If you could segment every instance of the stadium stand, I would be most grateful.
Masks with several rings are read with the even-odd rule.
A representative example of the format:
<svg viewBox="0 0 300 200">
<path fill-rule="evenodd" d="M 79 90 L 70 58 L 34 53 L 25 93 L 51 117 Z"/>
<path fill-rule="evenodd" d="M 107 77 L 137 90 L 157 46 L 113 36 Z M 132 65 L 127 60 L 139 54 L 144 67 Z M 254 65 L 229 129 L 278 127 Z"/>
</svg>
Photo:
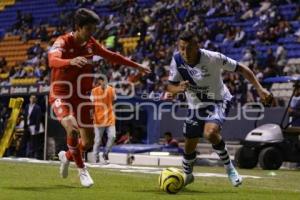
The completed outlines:
<svg viewBox="0 0 300 200">
<path fill-rule="evenodd" d="M 200 39 L 200 45 L 204 48 L 220 51 L 226 55 L 240 61 L 248 63 L 258 76 L 266 77 L 273 75 L 280 75 L 289 72 L 285 64 L 290 62 L 286 59 L 300 58 L 300 46 L 294 33 L 300 28 L 299 15 L 299 4 L 282 1 L 272 3 L 258 4 L 259 1 L 239 2 L 238 1 L 213 3 L 204 0 L 202 4 L 191 1 L 155 1 L 151 0 L 105 1 L 75 1 L 67 0 L 54 2 L 56 1 L 47 0 L 40 4 L 38 0 L 16 1 L 6 0 L 5 9 L 0 12 L 0 24 L 3 29 L 0 32 L 6 34 L 0 44 L 0 56 L 5 58 L 9 69 L 18 64 L 24 65 L 29 58 L 25 53 L 29 46 L 35 43 L 37 39 L 42 40 L 41 46 L 46 50 L 48 41 L 51 45 L 51 39 L 72 28 L 70 17 L 75 9 L 82 6 L 89 7 L 95 10 L 102 18 L 97 39 L 107 45 L 109 36 L 114 36 L 115 40 L 111 44 L 112 50 L 121 51 L 137 60 L 153 66 L 155 77 L 148 77 L 140 80 L 140 90 L 149 92 L 153 91 L 155 84 L 162 85 L 166 79 L 171 53 L 175 48 L 174 43 L 180 30 L 190 28 L 198 32 Z M 240 77 L 227 78 L 231 75 L 224 74 L 224 78 L 233 93 L 240 93 L 243 97 L 248 92 L 239 88 L 245 83 L 236 85 Z M 125 72 L 120 66 L 114 66 L 118 68 L 114 73 L 111 69 L 107 69 L 112 79 L 117 80 L 121 78 L 129 79 L 133 72 Z M 278 48 L 282 44 L 281 66 L 278 66 L 275 62 L 279 61 Z M 248 11 L 253 11 L 253 16 L 243 18 Z M 159 86 L 158 91 L 162 93 L 163 88 Z M 245 101 L 249 101 L 249 97 L 244 97 Z"/>
<path fill-rule="evenodd" d="M 199 2 L 193 1 L 180 1 L 128 0 L 124 1 L 116 0 L 107 1 L 93 0 L 89 1 L 79 0 L 45 0 L 42 5 L 39 0 L 28 0 L 24 1 L 4 0 L 0 5 L 0 37 L 2 36 L 0 44 L 0 66 L 0 86 L 19 85 L 26 85 L 49 82 L 49 70 L 47 62 L 47 50 L 51 45 L 54 39 L 65 32 L 72 30 L 72 14 L 78 7 L 88 7 L 93 9 L 102 17 L 95 37 L 110 49 L 120 52 L 151 67 L 153 73 L 146 77 L 140 77 L 134 70 L 126 70 L 121 66 L 117 66 L 100 60 L 97 64 L 95 71 L 108 74 L 110 81 L 129 81 L 135 83 L 137 94 L 154 93 L 158 95 L 148 95 L 157 99 L 165 99 L 164 84 L 167 80 L 169 63 L 173 52 L 176 48 L 175 42 L 179 32 L 185 29 L 190 29 L 198 33 L 200 39 L 199 44 L 203 48 L 219 51 L 232 58 L 245 63 L 252 69 L 260 80 L 270 76 L 299 74 L 300 46 L 299 42 L 300 34 L 300 5 L 295 1 L 225 1 L 215 2 L 207 0 Z M 224 80 L 230 90 L 236 97 L 235 101 L 244 103 L 257 100 L 257 96 L 253 88 L 238 75 L 224 73 Z M 118 89 L 120 94 L 129 94 L 125 85 Z"/>
</svg>

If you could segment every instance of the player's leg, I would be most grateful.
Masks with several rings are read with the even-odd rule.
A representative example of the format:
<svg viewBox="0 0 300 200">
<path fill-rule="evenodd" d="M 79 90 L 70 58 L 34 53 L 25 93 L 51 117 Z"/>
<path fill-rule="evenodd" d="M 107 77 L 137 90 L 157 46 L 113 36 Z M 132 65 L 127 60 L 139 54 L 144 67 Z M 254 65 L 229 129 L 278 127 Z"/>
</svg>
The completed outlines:
<svg viewBox="0 0 300 200">
<path fill-rule="evenodd" d="M 93 147 L 94 141 L 94 129 L 92 128 L 79 128 L 80 136 L 80 150 L 83 152 L 85 152 Z"/>
<path fill-rule="evenodd" d="M 211 143 L 213 148 L 220 158 L 221 159 L 223 163 L 229 178 L 231 182 L 234 186 L 238 186 L 242 183 L 242 179 L 234 167 L 230 159 L 225 143 L 222 138 L 220 134 L 221 129 L 219 124 L 212 122 L 206 122 L 204 128 L 204 137 Z"/>
<path fill-rule="evenodd" d="M 103 134 L 105 130 L 105 127 L 94 127 L 94 131 L 95 135 L 93 149 L 93 157 L 95 161 L 95 162 L 99 162 L 99 148 L 101 144 L 101 139 L 102 141 Z"/>
<path fill-rule="evenodd" d="M 111 150 L 115 140 L 116 136 L 116 130 L 115 125 L 111 125 L 113 126 L 110 126 L 106 128 L 107 134 L 107 141 L 104 153 L 103 154 L 103 158 L 106 164 L 109 164 L 109 159 L 108 155 Z"/>
<path fill-rule="evenodd" d="M 79 148 L 78 138 L 79 134 L 79 130 L 76 119 L 73 115 L 68 115 L 61 120 L 62 125 L 66 131 L 67 135 L 67 141 L 68 151 L 66 152 L 63 151 L 59 152 L 59 158 L 61 162 L 61 166 L 60 171 L 62 177 L 65 178 L 68 176 L 68 170 L 69 162 L 73 160 L 74 160 L 78 168 L 84 168 L 84 164 L 81 155 Z"/>
<path fill-rule="evenodd" d="M 184 182 L 186 186 L 194 181 L 193 171 L 193 167 L 196 160 L 196 152 L 195 150 L 199 140 L 199 137 L 193 138 L 187 138 L 186 136 L 185 140 L 185 144 L 183 157 L 182 164 L 184 175 Z"/>
<path fill-rule="evenodd" d="M 92 148 L 94 140 L 94 137 L 93 128 L 79 128 L 80 132 L 80 139 L 81 137 L 80 143 L 80 147 L 81 153 L 86 151 L 91 148 Z M 87 187 L 91 187 L 94 183 L 94 182 L 89 173 L 86 167 L 82 168 L 78 168 L 79 176 L 82 186 Z"/>
<path fill-rule="evenodd" d="M 78 139 L 79 135 L 79 130 L 77 121 L 75 117 L 74 116 L 73 107 L 71 103 L 60 99 L 56 99 L 51 106 L 53 113 L 54 111 L 55 116 L 60 122 L 64 128 L 66 132 L 67 136 L 67 142 L 68 150 L 67 152 L 63 151 L 60 151 L 58 155 L 61 162 L 60 171 L 61 176 L 65 179 L 68 175 L 68 172 L 69 162 L 73 160 L 74 160 L 78 168 L 83 168 L 84 166 L 79 149 Z"/>
<path fill-rule="evenodd" d="M 184 153 L 182 163 L 184 174 L 184 181 L 185 185 L 192 183 L 194 180 L 193 171 L 193 167 L 196 160 L 196 152 L 195 150 L 200 137 L 202 134 L 204 122 L 205 121 L 197 120 L 193 113 L 193 115 L 190 118 L 185 121 L 183 129 L 183 133 L 185 137 L 185 142 Z M 189 114 L 190 113 L 195 111 L 189 110 Z"/>
</svg>

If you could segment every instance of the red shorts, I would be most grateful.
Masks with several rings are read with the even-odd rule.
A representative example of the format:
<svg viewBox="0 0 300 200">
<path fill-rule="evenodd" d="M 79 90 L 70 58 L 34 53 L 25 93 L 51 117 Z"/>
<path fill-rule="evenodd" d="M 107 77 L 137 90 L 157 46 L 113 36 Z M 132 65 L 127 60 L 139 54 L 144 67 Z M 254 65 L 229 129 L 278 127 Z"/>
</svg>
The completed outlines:
<svg viewBox="0 0 300 200">
<path fill-rule="evenodd" d="M 56 119 L 60 121 L 65 117 L 69 115 L 70 115 L 74 116 L 80 128 L 92 128 L 93 126 L 93 118 L 92 111 L 93 107 L 91 102 L 87 100 L 79 99 L 71 99 L 65 100 L 61 99 L 57 99 L 51 103 L 51 111 L 52 109 L 51 117 Z"/>
</svg>

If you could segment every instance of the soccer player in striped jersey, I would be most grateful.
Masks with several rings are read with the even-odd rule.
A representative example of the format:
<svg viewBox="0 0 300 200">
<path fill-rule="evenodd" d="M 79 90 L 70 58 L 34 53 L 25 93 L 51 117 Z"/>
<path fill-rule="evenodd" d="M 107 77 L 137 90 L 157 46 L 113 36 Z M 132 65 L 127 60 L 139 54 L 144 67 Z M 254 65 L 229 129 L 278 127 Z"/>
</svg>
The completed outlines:
<svg viewBox="0 0 300 200">
<path fill-rule="evenodd" d="M 195 150 L 200 137 L 203 135 L 211 143 L 213 148 L 223 162 L 225 168 L 232 185 L 238 187 L 242 182 L 242 178 L 238 173 L 231 161 L 225 143 L 220 135 L 222 125 L 229 110 L 230 103 L 232 96 L 222 79 L 222 70 L 237 72 L 247 79 L 256 89 L 262 101 L 267 101 L 273 96 L 265 89 L 261 85 L 255 77 L 252 71 L 245 66 L 232 59 L 225 56 L 223 54 L 202 49 L 199 49 L 196 35 L 189 31 L 185 31 L 179 36 L 178 43 L 178 52 L 174 52 L 170 67 L 169 82 L 166 90 L 174 94 L 185 92 L 189 109 L 189 114 L 184 124 L 183 131 L 185 138 L 185 143 L 184 154 L 182 163 L 185 176 L 185 185 L 192 183 L 194 179 L 193 174 L 193 165 L 196 159 L 196 154 Z"/>
</svg>

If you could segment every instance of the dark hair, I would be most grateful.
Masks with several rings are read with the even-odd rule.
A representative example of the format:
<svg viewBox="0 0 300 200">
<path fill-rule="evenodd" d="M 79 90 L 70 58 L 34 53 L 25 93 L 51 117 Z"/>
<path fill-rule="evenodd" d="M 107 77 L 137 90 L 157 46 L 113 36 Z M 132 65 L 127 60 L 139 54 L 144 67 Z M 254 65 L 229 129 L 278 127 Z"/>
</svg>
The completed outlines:
<svg viewBox="0 0 300 200">
<path fill-rule="evenodd" d="M 74 17 L 75 25 L 81 27 L 88 24 L 98 24 L 100 22 L 100 18 L 99 17 L 94 11 L 84 8 L 81 8 L 77 10 Z"/>
<path fill-rule="evenodd" d="M 99 81 L 99 80 L 103 81 L 107 80 L 102 76 L 100 76 L 96 79 Z"/>
<path fill-rule="evenodd" d="M 165 132 L 164 135 L 167 136 L 172 137 L 172 133 L 170 132 Z"/>
<path fill-rule="evenodd" d="M 197 37 L 196 34 L 195 34 L 191 31 L 185 31 L 183 32 L 179 35 L 179 39 L 184 41 L 189 42 L 193 40 L 197 41 Z"/>
</svg>

